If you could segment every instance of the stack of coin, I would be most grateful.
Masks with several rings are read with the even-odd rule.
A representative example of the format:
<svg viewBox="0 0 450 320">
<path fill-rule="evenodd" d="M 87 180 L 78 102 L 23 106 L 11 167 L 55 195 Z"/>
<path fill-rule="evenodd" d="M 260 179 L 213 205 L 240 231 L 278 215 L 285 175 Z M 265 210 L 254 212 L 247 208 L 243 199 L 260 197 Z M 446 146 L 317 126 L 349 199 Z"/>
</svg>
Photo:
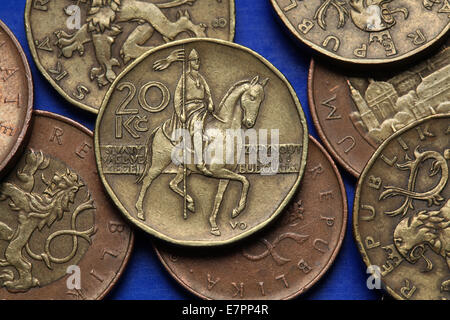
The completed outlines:
<svg viewBox="0 0 450 320">
<path fill-rule="evenodd" d="M 450 299 L 450 276 L 448 224 L 450 220 L 448 179 L 450 118 L 450 98 L 448 34 L 450 6 L 448 1 L 429 1 L 394 4 L 389 1 L 338 1 L 330 0 L 301 3 L 278 0 L 271 0 L 276 13 L 294 36 L 319 54 L 311 64 L 308 84 L 309 103 L 315 126 L 328 150 L 346 170 L 359 179 L 354 201 L 353 218 L 354 236 L 374 285 L 378 282 L 389 294 L 398 299 Z"/>
<path fill-rule="evenodd" d="M 358 180 L 353 211 L 353 231 L 359 249 L 375 284 L 380 282 L 389 294 L 398 299 L 450 299 L 449 227 L 450 95 L 447 40 L 450 6 L 448 1 L 426 1 L 395 5 L 391 1 L 315 0 L 307 3 L 288 0 L 271 0 L 274 10 L 289 32 L 315 53 L 308 80 L 309 106 L 323 146 L 309 134 L 305 113 L 294 90 L 284 75 L 262 56 L 248 48 L 232 43 L 235 32 L 235 1 L 176 0 L 156 3 L 134 0 L 105 0 L 48 2 L 27 0 L 25 11 L 26 32 L 32 56 L 40 72 L 69 103 L 97 115 L 94 133 L 67 118 L 44 111 L 33 111 L 33 89 L 31 73 L 23 51 L 11 32 L 0 22 L 1 77 L 0 162 L 0 240 L 0 297 L 8 299 L 101 299 L 110 291 L 129 261 L 134 241 L 133 226 L 148 233 L 157 255 L 168 272 L 186 289 L 204 299 L 293 299 L 309 289 L 329 270 L 342 246 L 347 224 L 347 197 L 342 178 L 331 156 Z"/>
<path fill-rule="evenodd" d="M 230 43 L 234 37 L 235 15 L 234 1 L 221 1 L 215 4 L 192 0 L 183 0 L 160 4 L 126 1 L 93 2 L 78 9 L 85 21 L 71 32 L 63 26 L 68 15 L 76 16 L 77 9 L 64 1 L 36 11 L 36 3 L 27 0 L 25 19 L 30 47 L 37 66 L 53 87 L 74 105 L 98 114 L 96 123 L 94 147 L 99 175 L 111 200 L 131 223 L 160 239 L 182 247 L 214 247 L 238 244 L 259 230 L 284 221 L 282 230 L 265 231 L 265 237 L 273 240 L 268 249 L 281 242 L 273 261 L 248 255 L 250 261 L 264 260 L 264 267 L 284 266 L 284 276 L 266 274 L 265 281 L 281 282 L 291 289 L 282 293 L 275 283 L 257 284 L 262 298 L 289 298 L 295 296 L 316 282 L 334 260 L 343 238 L 347 216 L 345 195 L 340 178 L 330 158 L 316 142 L 311 156 L 309 176 L 323 183 L 311 185 L 305 192 L 322 194 L 316 199 L 300 199 L 297 190 L 305 170 L 308 152 L 308 130 L 302 107 L 293 89 L 283 75 L 264 58 L 247 48 Z M 295 244 L 305 248 L 292 257 L 283 258 Z M 335 196 L 340 199 L 338 211 L 332 214 L 327 212 L 333 205 Z M 325 177 L 333 177 L 334 188 L 324 188 Z M 51 24 L 41 24 L 50 15 L 58 17 Z M 187 40 L 180 40 L 187 33 L 194 37 Z M 305 219 L 302 213 L 305 206 L 309 212 Z M 177 21 L 168 20 L 177 11 Z M 311 209 L 320 202 L 320 211 Z M 227 272 L 225 263 L 218 271 Z M 160 44 L 174 39 L 178 41 L 164 45 Z M 136 20 L 139 24 L 135 30 L 131 28 Z M 238 253 L 242 250 L 237 246 L 234 251 Z M 311 235 L 318 230 L 322 235 Z M 294 263 L 297 271 L 291 270 Z M 236 296 L 243 299 L 243 293 Z"/>
</svg>

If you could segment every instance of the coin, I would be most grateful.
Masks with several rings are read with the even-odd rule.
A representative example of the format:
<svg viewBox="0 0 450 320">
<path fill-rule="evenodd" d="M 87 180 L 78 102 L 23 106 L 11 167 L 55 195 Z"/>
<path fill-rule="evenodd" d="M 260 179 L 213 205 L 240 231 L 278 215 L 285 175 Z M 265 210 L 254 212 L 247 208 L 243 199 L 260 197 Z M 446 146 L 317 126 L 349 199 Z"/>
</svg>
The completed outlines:
<svg viewBox="0 0 450 320">
<path fill-rule="evenodd" d="M 421 120 L 408 126 L 387 139 L 375 153 L 364 170 L 359 180 L 355 198 L 353 223 L 355 236 L 359 249 L 372 277 L 371 285 L 376 286 L 380 279 L 387 291 L 397 299 L 450 299 L 449 231 L 450 211 L 450 189 L 448 185 L 450 152 L 450 115 L 435 115 Z"/>
<path fill-rule="evenodd" d="M 265 226 L 277 216 L 295 192 L 304 170 L 308 141 L 306 121 L 299 101 L 286 78 L 265 59 L 249 49 L 225 41 L 202 39 L 188 39 L 158 48 L 146 54 L 135 62 L 120 75 L 107 94 L 96 122 L 95 139 L 96 157 L 100 175 L 109 195 L 129 220 L 146 231 L 160 238 L 175 243 L 194 246 L 211 246 L 229 243 L 243 238 Z"/>
<path fill-rule="evenodd" d="M 356 0 L 315 0 L 298 2 L 294 0 L 270 0 L 277 14 L 292 35 L 309 47 L 327 57 L 343 62 L 369 65 L 384 64 L 409 58 L 431 47 L 445 37 L 449 29 L 450 0 L 428 1 Z"/>
<path fill-rule="evenodd" d="M 128 260 L 133 242 L 133 233 L 106 197 L 99 179 L 95 166 L 92 133 L 80 125 L 66 118 L 42 111 L 35 111 L 33 132 L 25 152 L 12 171 L 0 184 L 0 236 L 1 240 L 0 295 L 1 299 L 99 299 L 105 296 L 120 276 Z"/>
<path fill-rule="evenodd" d="M 308 161 L 303 182 L 290 204 L 272 226 L 248 240 L 230 248 L 205 252 L 170 247 L 156 243 L 155 248 L 162 263 L 173 277 L 184 287 L 204 299 L 291 299 L 308 290 L 325 274 L 332 264 L 338 253 L 345 234 L 347 219 L 347 202 L 345 190 L 341 177 L 331 158 L 317 141 L 310 137 L 308 152 Z"/>
<path fill-rule="evenodd" d="M 375 73 L 371 74 L 372 78 L 348 72 L 345 74 L 313 61 L 310 68 L 309 81 L 309 103 L 315 126 L 328 149 L 344 168 L 358 178 L 368 160 L 382 142 L 392 134 L 408 124 L 432 114 L 450 113 L 449 94 L 448 88 L 450 81 L 448 77 L 449 73 L 450 49 L 446 44 L 440 51 L 430 58 L 412 66 L 391 72 Z"/>
<path fill-rule="evenodd" d="M 18 41 L 4 23 L 0 21 L 0 124 L 0 176 L 2 176 L 13 166 L 16 159 L 20 154 L 24 143 L 27 137 L 28 129 L 30 125 L 33 103 L 33 91 L 32 76 L 24 53 Z"/>
<path fill-rule="evenodd" d="M 76 106 L 97 114 L 106 92 L 119 73 L 131 62 L 150 49 L 173 40 L 192 36 L 199 37 L 209 37 L 232 41 L 234 37 L 235 25 L 235 13 L 234 0 L 209 1 L 193 0 L 142 1 L 138 0 L 99 0 L 79 1 L 67 0 L 57 1 L 27 0 L 25 17 L 26 31 L 31 52 L 40 71 L 56 90 L 68 101 Z"/>
</svg>

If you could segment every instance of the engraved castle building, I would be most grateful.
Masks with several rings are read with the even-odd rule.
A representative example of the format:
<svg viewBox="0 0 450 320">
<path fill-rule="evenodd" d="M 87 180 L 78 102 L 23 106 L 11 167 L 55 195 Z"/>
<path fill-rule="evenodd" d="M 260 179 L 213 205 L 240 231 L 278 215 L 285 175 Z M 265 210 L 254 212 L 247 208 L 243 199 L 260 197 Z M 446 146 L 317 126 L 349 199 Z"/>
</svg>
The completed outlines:
<svg viewBox="0 0 450 320">
<path fill-rule="evenodd" d="M 420 73 L 414 73 L 412 77 L 398 76 L 387 81 L 388 82 L 369 80 L 369 85 L 363 95 L 360 91 L 355 88 L 351 81 L 348 81 L 351 96 L 357 108 L 357 112 L 351 114 L 352 120 L 367 131 L 370 137 L 375 139 L 378 143 L 381 142 L 398 129 L 416 120 L 433 114 L 450 112 L 449 104 L 450 98 L 450 65 L 447 65 L 423 78 Z M 404 90 L 406 84 L 418 84 L 412 87 L 411 90 L 400 97 L 397 88 L 390 81 L 398 82 L 401 78 Z M 420 81 L 417 81 L 417 77 L 420 77 Z"/>
</svg>

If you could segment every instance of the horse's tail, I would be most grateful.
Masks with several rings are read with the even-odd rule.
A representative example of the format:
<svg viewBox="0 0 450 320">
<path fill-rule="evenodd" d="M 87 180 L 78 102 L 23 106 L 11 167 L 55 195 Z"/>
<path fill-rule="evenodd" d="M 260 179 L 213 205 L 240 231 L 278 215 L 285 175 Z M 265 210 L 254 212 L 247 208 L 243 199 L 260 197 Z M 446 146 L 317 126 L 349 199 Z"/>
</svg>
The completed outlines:
<svg viewBox="0 0 450 320">
<path fill-rule="evenodd" d="M 151 166 L 152 151 L 152 147 L 151 145 L 153 141 L 154 136 L 156 133 L 160 128 L 161 127 L 157 127 L 149 136 L 146 143 L 145 163 L 145 165 L 144 169 L 141 174 L 137 177 L 136 183 L 141 183 L 145 177 L 148 171 Z"/>
</svg>

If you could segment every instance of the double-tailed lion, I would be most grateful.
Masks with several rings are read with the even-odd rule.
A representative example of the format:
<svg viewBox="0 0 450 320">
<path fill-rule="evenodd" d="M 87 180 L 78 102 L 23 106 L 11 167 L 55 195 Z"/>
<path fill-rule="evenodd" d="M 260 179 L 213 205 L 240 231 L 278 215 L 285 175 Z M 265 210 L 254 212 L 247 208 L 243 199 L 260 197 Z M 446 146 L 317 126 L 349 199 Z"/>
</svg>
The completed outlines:
<svg viewBox="0 0 450 320">
<path fill-rule="evenodd" d="M 431 261 L 424 255 L 427 245 L 437 254 L 441 256 L 445 259 L 450 272 L 450 199 L 446 204 L 438 211 L 422 211 L 400 221 L 394 232 L 394 244 L 401 255 L 410 263 L 415 263 L 422 258 L 427 262 L 427 271 L 431 270 L 433 266 Z M 450 292 L 450 279 L 441 283 L 441 291 Z"/>
<path fill-rule="evenodd" d="M 55 222 L 61 220 L 66 213 L 72 214 L 72 221 L 76 224 L 76 215 L 85 210 L 94 208 L 93 203 L 90 199 L 80 206 L 72 213 L 69 206 L 74 202 L 77 193 L 84 185 L 78 175 L 68 169 L 63 173 L 55 172 L 50 181 L 46 181 L 45 177 L 41 174 L 41 181 L 48 186 L 43 193 L 36 193 L 34 189 L 37 171 L 46 169 L 49 165 L 51 160 L 41 152 L 32 151 L 26 155 L 26 164 L 17 171 L 17 177 L 20 183 L 16 184 L 5 182 L 0 185 L 0 201 L 7 201 L 11 212 L 4 212 L 3 215 L 8 214 L 17 217 L 17 227 L 12 227 L 3 221 L 0 222 L 0 240 L 8 242 L 4 254 L 4 259 L 0 259 L 0 287 L 4 287 L 11 292 L 25 292 L 32 288 L 40 285 L 39 281 L 32 273 L 32 264 L 28 257 L 37 260 L 43 261 L 49 269 L 52 269 L 52 263 L 64 263 L 69 261 L 77 254 L 78 246 L 76 237 L 80 237 L 91 243 L 90 236 L 95 233 L 95 227 L 81 232 L 74 229 L 60 230 L 47 238 L 44 252 L 40 254 L 33 253 L 29 245 L 30 238 L 34 232 L 40 232 L 46 227 L 50 228 Z M 53 256 L 50 250 L 50 242 L 62 235 L 70 236 L 74 239 L 72 252 L 64 258 Z"/>
<path fill-rule="evenodd" d="M 124 64 L 140 56 L 152 47 L 143 45 L 153 36 L 155 31 L 161 34 L 165 42 L 173 40 L 182 32 L 186 32 L 195 37 L 206 37 L 206 24 L 193 24 L 188 11 L 178 11 L 178 20 L 171 22 L 161 10 L 186 4 L 191 5 L 197 0 L 172 0 L 171 2 L 155 4 L 144 1 L 134 0 L 91 0 L 86 22 L 77 32 L 72 35 L 62 30 L 55 32 L 57 39 L 56 45 L 61 49 L 61 55 L 69 59 L 77 51 L 82 56 L 85 50 L 84 45 L 92 41 L 94 46 L 96 58 L 100 66 L 93 66 L 90 73 L 91 80 L 97 80 L 99 86 L 104 86 L 114 81 L 116 74 L 113 68 L 121 65 L 112 55 L 111 49 L 117 36 L 123 31 L 119 24 L 126 22 L 137 22 L 138 26 L 130 34 L 120 50 Z"/>
</svg>

